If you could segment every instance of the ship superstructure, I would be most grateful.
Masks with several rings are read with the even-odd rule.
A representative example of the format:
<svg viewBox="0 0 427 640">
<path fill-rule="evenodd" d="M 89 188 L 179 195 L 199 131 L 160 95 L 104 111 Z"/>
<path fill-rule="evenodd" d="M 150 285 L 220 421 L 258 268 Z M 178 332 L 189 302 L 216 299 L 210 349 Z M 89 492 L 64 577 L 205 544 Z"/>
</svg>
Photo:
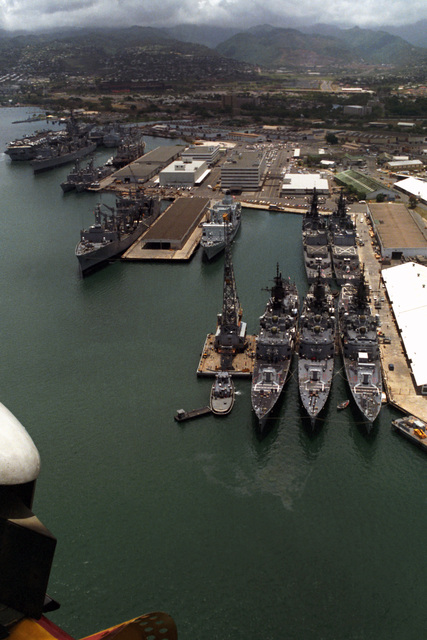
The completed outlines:
<svg viewBox="0 0 427 640">
<path fill-rule="evenodd" d="M 314 426 L 316 418 L 326 403 L 331 387 L 333 375 L 336 332 L 336 321 L 333 295 L 329 286 L 318 272 L 317 280 L 310 288 L 304 301 L 299 323 L 298 372 L 299 391 L 302 403 L 311 421 L 312 426 Z"/>
<path fill-rule="evenodd" d="M 229 242 L 233 240 L 240 226 L 241 220 L 241 204 L 233 199 L 228 191 L 221 202 L 215 203 L 209 212 L 209 221 L 202 223 L 202 232 L 201 245 L 206 256 L 210 260 L 225 248 L 226 240 L 226 233 L 228 234 Z"/>
<path fill-rule="evenodd" d="M 326 216 L 320 214 L 318 210 L 318 198 L 316 189 L 314 189 L 310 207 L 303 216 L 302 233 L 304 261 L 308 281 L 311 285 L 316 279 L 319 267 L 320 267 L 322 277 L 329 281 L 332 279 L 332 272 L 331 259 L 328 241 L 328 221 Z"/>
<path fill-rule="evenodd" d="M 268 419 L 281 394 L 288 375 L 295 347 L 299 304 L 298 292 L 295 284 L 284 280 L 277 264 L 277 271 L 264 314 L 260 318 L 260 327 L 256 342 L 255 360 L 251 388 L 251 400 L 261 433 L 264 429 Z"/>
<path fill-rule="evenodd" d="M 342 191 L 336 209 L 330 217 L 329 226 L 329 237 L 334 274 L 338 285 L 342 285 L 347 282 L 357 284 L 360 279 L 360 265 L 356 241 L 356 229 L 354 223 L 346 209 L 346 204 Z"/>
<path fill-rule="evenodd" d="M 358 285 L 344 284 L 341 289 L 338 308 L 339 333 L 342 353 L 347 380 L 354 399 L 363 417 L 369 432 L 381 408 L 382 380 L 379 348 L 377 331 L 379 324 L 379 318 L 372 315 L 367 293 L 363 271 Z"/>
</svg>

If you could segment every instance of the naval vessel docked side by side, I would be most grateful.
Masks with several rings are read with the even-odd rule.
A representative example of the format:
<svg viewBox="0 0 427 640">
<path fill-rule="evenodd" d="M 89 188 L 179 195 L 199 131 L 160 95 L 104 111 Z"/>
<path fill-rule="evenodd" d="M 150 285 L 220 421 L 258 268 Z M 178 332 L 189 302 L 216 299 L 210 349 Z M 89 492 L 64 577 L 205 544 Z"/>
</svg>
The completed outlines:
<svg viewBox="0 0 427 640">
<path fill-rule="evenodd" d="M 336 331 L 336 321 L 333 295 L 329 286 L 321 276 L 320 269 L 315 283 L 311 285 L 304 301 L 299 323 L 298 370 L 298 378 L 300 398 L 314 428 L 317 416 L 323 408 L 328 398 L 333 378 Z"/>
<path fill-rule="evenodd" d="M 332 270 L 328 239 L 328 221 L 326 216 L 319 214 L 318 207 L 318 198 L 316 190 L 314 188 L 310 209 L 303 215 L 302 230 L 303 256 L 308 283 L 311 284 L 317 279 L 318 269 L 320 266 L 322 276 L 326 281 L 330 282 L 332 278 Z"/>
<path fill-rule="evenodd" d="M 381 409 L 382 383 L 380 356 L 377 331 L 379 324 L 379 318 L 372 315 L 367 295 L 366 285 L 363 272 L 358 285 L 344 284 L 341 289 L 338 306 L 338 313 L 339 331 L 341 348 L 347 380 L 353 397 L 369 432 Z"/>
<path fill-rule="evenodd" d="M 264 431 L 269 417 L 281 394 L 288 375 L 295 347 L 299 306 L 298 292 L 295 284 L 284 280 L 277 265 L 277 271 L 264 314 L 260 318 L 260 329 L 256 341 L 256 349 L 251 388 L 251 395 L 252 407 L 258 422 L 260 433 Z"/>
</svg>

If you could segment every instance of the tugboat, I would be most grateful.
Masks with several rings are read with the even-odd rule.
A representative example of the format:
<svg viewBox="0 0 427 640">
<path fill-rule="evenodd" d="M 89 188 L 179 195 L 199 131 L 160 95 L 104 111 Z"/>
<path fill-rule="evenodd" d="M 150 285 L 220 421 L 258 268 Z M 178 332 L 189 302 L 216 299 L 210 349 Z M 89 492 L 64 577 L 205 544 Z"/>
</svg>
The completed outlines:
<svg viewBox="0 0 427 640">
<path fill-rule="evenodd" d="M 347 282 L 357 284 L 360 279 L 360 265 L 356 242 L 356 231 L 354 223 L 346 210 L 346 203 L 342 192 L 341 192 L 337 208 L 332 214 L 330 218 L 329 229 L 329 237 L 332 259 L 333 268 L 337 284 L 341 286 Z"/>
<path fill-rule="evenodd" d="M 326 403 L 331 387 L 333 375 L 336 332 L 336 322 L 333 295 L 329 286 L 321 276 L 319 267 L 317 280 L 310 288 L 304 302 L 299 324 L 298 374 L 299 390 L 302 403 L 310 418 L 312 427 L 314 427 L 316 418 Z"/>
<path fill-rule="evenodd" d="M 142 194 L 117 198 L 115 209 L 99 203 L 95 209 L 95 223 L 85 230 L 81 230 L 80 239 L 76 247 L 75 253 L 83 275 L 109 260 L 120 255 L 130 247 L 139 237 L 155 220 L 160 215 L 160 202 L 158 197 L 149 197 Z M 109 209 L 108 213 L 103 210 L 103 206 Z"/>
<path fill-rule="evenodd" d="M 380 412 L 382 400 L 382 380 L 379 348 L 377 331 L 379 324 L 379 318 L 372 315 L 367 295 L 363 270 L 357 287 L 351 284 L 344 284 L 341 289 L 338 306 L 338 315 L 340 342 L 346 375 L 352 395 L 362 415 L 367 427 L 367 432 L 371 430 L 373 423 Z"/>
<path fill-rule="evenodd" d="M 234 384 L 230 373 L 225 371 L 219 371 L 216 375 L 211 391 L 210 398 L 210 407 L 213 414 L 220 415 L 226 415 L 231 412 L 234 404 L 235 394 Z"/>
<path fill-rule="evenodd" d="M 328 226 L 326 216 L 320 216 L 318 209 L 318 198 L 316 189 L 314 189 L 310 209 L 304 214 L 302 226 L 302 230 L 304 261 L 308 283 L 311 284 L 315 282 L 320 267 L 322 277 L 329 283 L 332 278 L 332 272 L 331 259 L 328 242 Z"/>
<path fill-rule="evenodd" d="M 240 226 L 241 220 L 241 203 L 234 201 L 228 190 L 222 201 L 215 204 L 210 210 L 210 217 L 209 221 L 202 224 L 202 232 L 201 245 L 208 260 L 210 260 L 224 249 L 226 244 L 226 224 L 227 228 L 228 241 L 232 242 Z"/>
<path fill-rule="evenodd" d="M 270 296 L 264 313 L 260 318 L 260 329 L 256 341 L 255 359 L 251 389 L 251 400 L 261 434 L 265 428 L 268 419 L 281 394 L 288 375 L 295 347 L 299 306 L 298 292 L 295 284 L 283 280 L 277 264 L 277 270 Z"/>
<path fill-rule="evenodd" d="M 414 443 L 418 445 L 425 450 L 427 450 L 427 424 L 422 420 L 412 415 L 401 417 L 392 421 L 392 426 L 395 430 Z"/>
</svg>

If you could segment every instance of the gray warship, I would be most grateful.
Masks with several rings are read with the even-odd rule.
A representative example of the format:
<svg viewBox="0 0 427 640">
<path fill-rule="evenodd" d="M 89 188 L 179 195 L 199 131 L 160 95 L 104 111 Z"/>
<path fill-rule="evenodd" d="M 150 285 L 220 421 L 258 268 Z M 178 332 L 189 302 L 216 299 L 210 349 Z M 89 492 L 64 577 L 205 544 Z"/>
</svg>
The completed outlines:
<svg viewBox="0 0 427 640">
<path fill-rule="evenodd" d="M 337 284 L 341 286 L 347 282 L 357 284 L 361 276 L 360 264 L 356 241 L 356 229 L 354 223 L 346 209 L 346 204 L 342 191 L 336 209 L 330 217 L 329 226 L 329 237 L 332 259 L 332 263 L 335 277 Z"/>
<path fill-rule="evenodd" d="M 230 243 L 233 240 L 241 224 L 241 204 L 233 199 L 228 190 L 222 201 L 215 203 L 209 212 L 209 221 L 202 223 L 202 237 L 200 243 L 207 258 L 210 260 L 224 249 L 226 244 L 226 234 Z"/>
<path fill-rule="evenodd" d="M 288 375 L 295 347 L 299 306 L 298 292 L 295 284 L 284 280 L 277 265 L 277 270 L 270 296 L 264 313 L 260 318 L 260 329 L 256 341 L 256 347 L 254 367 L 251 388 L 251 395 L 252 407 L 255 413 L 261 434 L 264 430 L 269 417 L 281 394 Z"/>
<path fill-rule="evenodd" d="M 95 223 L 80 233 L 80 240 L 76 247 L 75 253 L 78 260 L 82 274 L 85 274 L 109 260 L 120 255 L 130 247 L 155 220 L 160 215 L 160 201 L 158 197 L 149 197 L 143 194 L 135 194 L 117 198 L 115 208 L 108 207 L 104 204 L 98 204 L 95 209 Z"/>
<path fill-rule="evenodd" d="M 333 375 L 336 332 L 336 321 L 333 295 L 330 287 L 321 276 L 320 269 L 315 283 L 311 285 L 304 301 L 299 323 L 298 374 L 299 391 L 302 403 L 310 418 L 312 427 L 314 427 L 316 418 L 323 408 L 328 398 L 331 387 Z"/>
<path fill-rule="evenodd" d="M 318 198 L 316 189 L 314 189 L 310 207 L 304 215 L 302 226 L 303 251 L 305 268 L 308 282 L 311 284 L 316 280 L 319 266 L 323 278 L 330 282 L 332 278 L 332 269 L 328 238 L 328 221 L 326 216 L 319 214 L 318 207 Z"/>
<path fill-rule="evenodd" d="M 76 160 L 75 164 L 72 170 L 68 175 L 65 181 L 61 182 L 61 187 L 64 193 L 74 190 L 80 192 L 99 185 L 99 181 L 112 173 L 114 169 L 111 162 L 110 166 L 106 164 L 98 167 L 94 166 L 94 160 L 93 158 L 82 168 L 79 160 Z"/>
<path fill-rule="evenodd" d="M 382 381 L 380 356 L 377 331 L 379 324 L 379 318 L 371 313 L 363 271 L 358 286 L 347 283 L 342 286 L 339 298 L 338 309 L 338 316 L 340 343 L 347 380 L 353 397 L 369 432 L 381 409 L 382 391 Z"/>
<path fill-rule="evenodd" d="M 88 136 L 90 129 L 90 125 L 84 125 L 77 123 L 72 115 L 66 124 L 66 131 L 56 132 L 50 136 L 47 143 L 37 149 L 37 154 L 31 162 L 34 173 L 38 173 L 62 166 L 66 164 L 82 158 L 94 152 L 97 146 L 96 142 L 91 141 Z"/>
</svg>

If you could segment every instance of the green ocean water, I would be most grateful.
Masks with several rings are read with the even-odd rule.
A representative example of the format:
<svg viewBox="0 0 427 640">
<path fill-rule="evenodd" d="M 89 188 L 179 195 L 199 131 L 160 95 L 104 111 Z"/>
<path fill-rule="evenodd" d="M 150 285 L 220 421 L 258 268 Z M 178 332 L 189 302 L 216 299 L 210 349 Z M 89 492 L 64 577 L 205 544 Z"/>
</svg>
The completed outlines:
<svg viewBox="0 0 427 640">
<path fill-rule="evenodd" d="M 288 381 L 278 417 L 266 438 L 259 440 L 251 413 L 249 381 L 236 380 L 238 393 L 232 414 L 224 419 L 211 416 L 179 425 L 172 419 L 178 408 L 192 409 L 207 404 L 211 380 L 196 378 L 196 369 L 206 334 L 213 331 L 222 301 L 223 257 L 208 265 L 199 251 L 189 264 L 115 263 L 82 280 L 74 252 L 81 227 L 90 223 L 98 195 L 62 194 L 60 183 L 68 172 L 67 167 L 35 176 L 28 164 L 12 163 L 3 153 L 0 157 L 1 400 L 27 428 L 41 454 L 42 464 L 33 510 L 58 539 L 48 592 L 62 604 L 60 610 L 49 617 L 77 638 L 149 611 L 164 610 L 176 619 L 180 640 L 306 639 L 311 640 L 419 639 L 425 636 L 424 595 L 427 583 L 422 543 L 427 525 L 426 493 L 427 465 L 425 454 L 390 431 L 394 410 L 384 406 L 374 431 L 367 437 L 353 407 L 338 413 L 335 405 L 348 396 L 339 358 L 329 403 L 321 429 L 312 434 L 301 410 L 295 376 Z M 283 273 L 296 281 L 301 298 L 307 289 L 302 261 L 300 216 L 244 210 L 242 226 L 232 251 L 238 293 L 249 333 L 255 333 L 278 262 Z M 42 124 L 10 124 L 31 110 L 5 109 L 0 111 L 0 147 Z M 147 139 L 147 149 L 169 141 Z"/>
</svg>

